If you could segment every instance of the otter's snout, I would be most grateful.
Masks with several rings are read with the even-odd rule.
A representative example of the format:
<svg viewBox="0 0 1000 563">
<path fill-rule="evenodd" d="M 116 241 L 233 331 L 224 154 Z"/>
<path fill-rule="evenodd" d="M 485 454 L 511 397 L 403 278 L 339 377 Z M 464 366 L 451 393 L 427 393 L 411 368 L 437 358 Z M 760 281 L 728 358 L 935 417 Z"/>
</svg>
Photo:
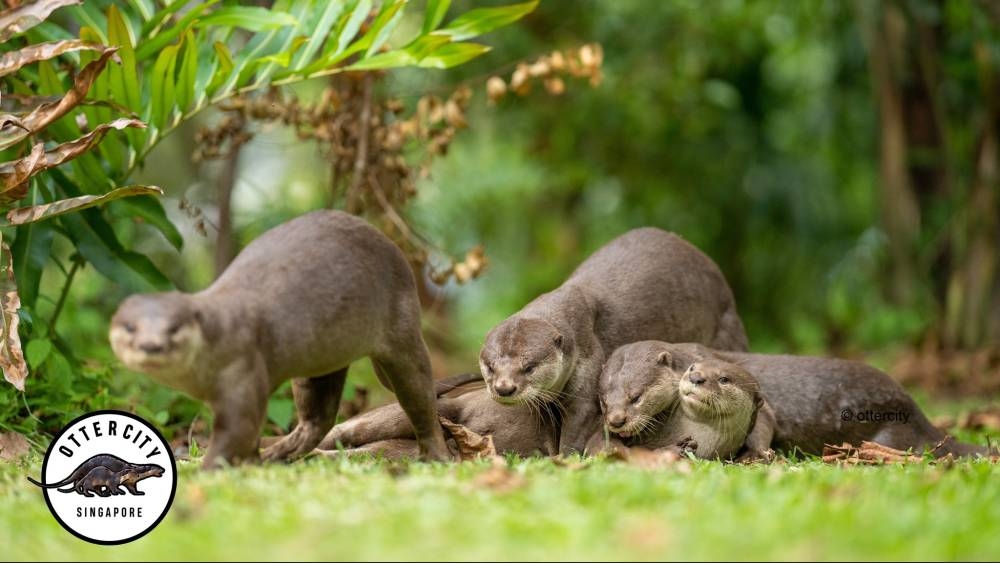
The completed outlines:
<svg viewBox="0 0 1000 563">
<path fill-rule="evenodd" d="M 609 427 L 613 430 L 619 429 L 626 425 L 627 417 L 625 413 L 621 411 L 615 411 L 617 412 L 609 413 L 606 417 L 606 421 Z"/>
<path fill-rule="evenodd" d="M 494 384 L 494 389 L 499 396 L 504 397 L 510 397 L 514 395 L 518 390 L 518 386 L 514 383 L 510 381 L 499 381 Z"/>
<path fill-rule="evenodd" d="M 163 352 L 167 349 L 165 343 L 157 341 L 147 341 L 145 342 L 140 342 L 137 346 L 140 350 L 146 353 L 151 354 L 158 354 Z"/>
<path fill-rule="evenodd" d="M 690 373 L 687 378 L 691 383 L 696 386 L 700 386 L 706 382 L 706 378 L 699 373 Z"/>
</svg>

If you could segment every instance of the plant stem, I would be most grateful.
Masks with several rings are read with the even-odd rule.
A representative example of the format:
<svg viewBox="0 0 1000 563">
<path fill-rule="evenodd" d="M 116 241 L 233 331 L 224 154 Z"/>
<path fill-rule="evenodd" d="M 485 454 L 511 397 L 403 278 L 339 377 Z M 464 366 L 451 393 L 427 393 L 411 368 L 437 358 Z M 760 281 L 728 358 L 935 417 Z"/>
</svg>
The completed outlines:
<svg viewBox="0 0 1000 563">
<path fill-rule="evenodd" d="M 50 321 L 50 326 L 53 331 L 57 321 L 62 310 L 69 292 L 72 282 L 77 271 L 83 263 L 79 259 L 73 261 L 73 263 L 67 276 L 65 282 Z"/>
</svg>

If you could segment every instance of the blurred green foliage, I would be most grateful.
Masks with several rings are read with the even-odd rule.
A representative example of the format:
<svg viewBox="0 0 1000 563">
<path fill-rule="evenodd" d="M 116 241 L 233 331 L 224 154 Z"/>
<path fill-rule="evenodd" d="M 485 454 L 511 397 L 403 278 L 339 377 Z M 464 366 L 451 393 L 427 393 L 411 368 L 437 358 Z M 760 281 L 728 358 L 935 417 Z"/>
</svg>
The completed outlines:
<svg viewBox="0 0 1000 563">
<path fill-rule="evenodd" d="M 443 288 L 444 317 L 427 315 L 428 332 L 446 335 L 447 371 L 475 369 L 475 358 L 485 331 L 539 294 L 555 287 L 592 251 L 629 228 L 651 225 L 677 232 L 715 258 L 731 284 L 755 352 L 878 354 L 915 344 L 938 324 L 942 311 L 934 296 L 934 260 L 924 258 L 916 296 L 907 303 L 892 302 L 885 289 L 889 242 L 880 226 L 879 121 L 858 9 L 862 3 L 817 0 L 808 2 L 751 1 L 546 0 L 525 21 L 486 39 L 493 51 L 453 71 L 398 71 L 389 76 L 384 90 L 412 107 L 427 91 L 445 95 L 461 83 L 475 90 L 468 130 L 461 131 L 446 156 L 438 158 L 406 213 L 424 235 L 453 257 L 484 243 L 491 264 L 482 277 L 466 285 Z M 23 400 L 9 388 L 0 389 L 0 421 L 30 431 L 37 425 L 21 411 L 25 399 L 33 409 L 94 408 L 101 402 L 134 408 L 172 427 L 190 422 L 201 407 L 134 374 L 119 373 L 106 342 L 107 320 L 127 292 L 84 268 L 60 320 L 64 340 L 87 361 L 66 371 L 83 376 L 29 379 L 29 392 Z M 182 197 L 213 215 L 216 163 L 195 167 L 189 160 L 195 127 L 218 118 L 208 113 L 161 144 L 135 180 L 166 188 L 165 208 L 186 239 L 182 253 L 175 250 L 154 228 L 108 212 L 121 239 L 153 260 L 181 290 L 197 290 L 212 281 L 212 238 L 195 235 L 192 219 L 176 209 Z M 244 244 L 271 226 L 324 203 L 329 170 L 312 145 L 298 142 L 289 130 L 267 126 L 242 150 L 233 214 L 239 240 Z M 972 0 L 899 2 L 948 29 L 947 41 L 940 46 L 941 91 L 951 122 L 949 149 L 960 155 L 976 144 L 973 113 L 978 85 L 969 53 L 973 42 L 986 36 L 995 52 L 997 30 L 982 21 L 980 4 Z M 563 96 L 551 96 L 539 88 L 525 97 L 509 96 L 494 106 L 486 102 L 484 79 L 493 74 L 508 76 L 516 62 L 593 41 L 604 46 L 604 81 L 598 86 L 569 82 Z M 929 257 L 941 232 L 955 220 L 958 197 L 934 199 L 927 204 L 920 250 Z M 290 418 L 287 388 L 271 402 L 271 421 L 285 427 Z M 972 161 L 955 158 L 954 182 L 968 182 Z M 305 100 L 320 93 L 317 84 L 305 84 L 295 90 Z M 365 367 L 352 371 L 351 380 L 376 385 Z M 59 388 L 50 406 L 34 400 L 53 385 Z M 499 2 L 455 2 L 454 10 Z M 42 296 L 58 295 L 58 288 L 43 282 Z M 403 20 L 401 29 L 419 27 L 420 21 Z"/>
</svg>

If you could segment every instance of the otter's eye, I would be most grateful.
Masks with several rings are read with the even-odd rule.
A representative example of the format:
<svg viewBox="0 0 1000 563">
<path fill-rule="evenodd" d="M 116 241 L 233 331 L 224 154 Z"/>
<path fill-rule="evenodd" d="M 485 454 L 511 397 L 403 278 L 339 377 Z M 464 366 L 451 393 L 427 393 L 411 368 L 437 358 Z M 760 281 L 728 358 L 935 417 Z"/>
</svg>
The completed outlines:
<svg viewBox="0 0 1000 563">
<path fill-rule="evenodd" d="M 724 384 L 728 384 L 730 381 L 729 377 L 723 376 L 719 378 L 719 383 Z"/>
<path fill-rule="evenodd" d="M 122 326 L 126 332 L 130 334 L 134 334 L 136 331 L 136 327 L 134 324 L 130 323 L 126 323 Z"/>
<path fill-rule="evenodd" d="M 169 336 L 173 336 L 180 330 L 181 326 L 181 325 L 177 324 L 179 325 L 173 325 L 169 327 L 167 332 Z"/>
<path fill-rule="evenodd" d="M 530 374 L 535 370 L 537 366 L 534 364 L 529 364 L 523 368 L 524 373 L 526 374 Z"/>
<path fill-rule="evenodd" d="M 629 397 L 630 404 L 634 405 L 638 404 L 641 398 L 641 394 L 637 394 Z"/>
<path fill-rule="evenodd" d="M 487 372 L 488 373 L 492 374 L 494 370 L 492 365 L 488 363 L 484 363 L 484 366 Z"/>
</svg>

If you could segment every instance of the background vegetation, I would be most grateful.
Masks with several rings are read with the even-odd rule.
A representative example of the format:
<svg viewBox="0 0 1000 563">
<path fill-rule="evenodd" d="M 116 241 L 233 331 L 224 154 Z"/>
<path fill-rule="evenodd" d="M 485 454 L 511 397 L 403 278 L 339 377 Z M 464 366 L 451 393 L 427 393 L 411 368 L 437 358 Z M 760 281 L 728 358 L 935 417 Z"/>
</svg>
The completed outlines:
<svg viewBox="0 0 1000 563">
<path fill-rule="evenodd" d="M 411 254 L 425 276 L 426 330 L 438 376 L 472 368 L 483 333 L 539 293 L 556 286 L 589 252 L 630 227 L 653 225 L 679 232 L 718 261 L 734 289 L 754 350 L 861 356 L 939 394 L 1000 391 L 998 239 L 996 72 L 1000 55 L 996 7 L 976 0 L 903 0 L 891 2 L 549 2 L 539 5 L 526 20 L 484 39 L 493 50 L 450 71 L 402 68 L 376 77 L 373 100 L 417 121 L 423 99 L 457 100 L 461 120 L 432 124 L 396 151 L 410 171 L 386 183 L 391 206 L 414 232 L 401 232 L 365 185 L 353 206 L 392 234 Z M 99 211 L 124 248 L 155 266 L 159 287 L 204 288 L 237 249 L 272 225 L 319 206 L 347 207 L 352 154 L 339 156 L 315 125 L 281 116 L 211 109 L 184 120 L 139 165 L 128 181 L 163 187 L 166 219 L 150 220 L 124 204 Z M 63 352 L 34 367 L 25 395 L 4 387 L 0 425 L 30 433 L 53 430 L 75 413 L 103 406 L 129 407 L 170 426 L 187 427 L 199 408 L 186 399 L 118 369 L 106 343 L 107 319 L 124 296 L 141 288 L 85 264 L 75 275 L 56 330 Z M 511 87 L 520 66 L 560 50 L 571 54 L 592 41 L 603 48 L 599 73 L 566 77 L 560 89 L 538 79 L 498 100 L 488 95 L 487 77 L 500 76 Z M 320 105 L 329 87 L 344 95 L 347 114 L 360 114 L 363 82 L 317 79 L 265 93 L 265 103 Z M 48 264 L 26 321 L 51 315 L 65 281 L 54 260 Z M 489 266 L 471 283 L 433 283 L 430 273 L 454 274 L 452 262 L 482 244 Z M 419 2 L 415 10 L 402 10 L 391 47 L 420 29 L 426 19 Z M 271 402 L 275 431 L 288 427 L 292 409 L 286 391 Z M 56 237 L 50 254 L 68 270 L 76 249 Z M 79 10 L 42 27 L 74 29 L 88 21 Z M 449 14 L 500 3 L 455 2 Z M 338 145 L 353 150 L 358 138 L 347 135 Z M 365 382 L 369 371 L 360 365 L 352 380 Z"/>
</svg>

